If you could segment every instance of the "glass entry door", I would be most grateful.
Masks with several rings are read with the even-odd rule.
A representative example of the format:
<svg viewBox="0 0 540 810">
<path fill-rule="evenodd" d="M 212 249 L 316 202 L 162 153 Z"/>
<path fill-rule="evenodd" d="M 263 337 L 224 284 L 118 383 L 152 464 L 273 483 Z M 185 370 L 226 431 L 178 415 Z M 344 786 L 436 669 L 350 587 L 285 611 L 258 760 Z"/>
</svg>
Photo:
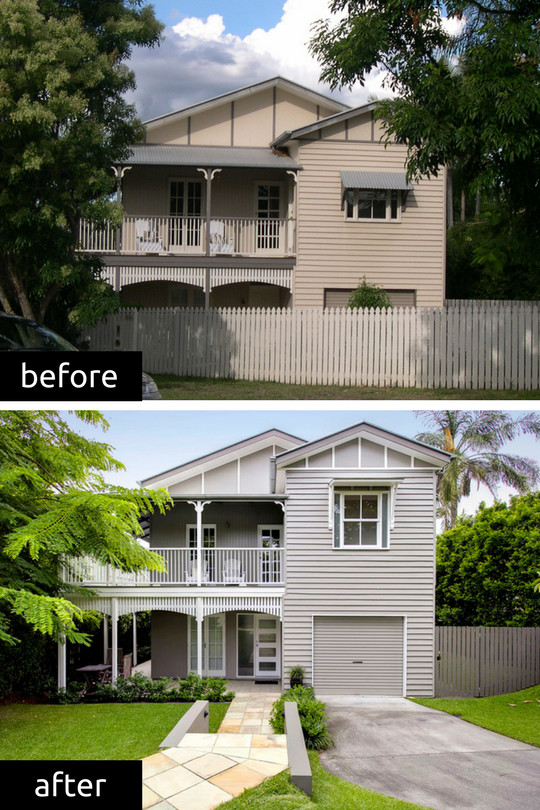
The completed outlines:
<svg viewBox="0 0 540 810">
<path fill-rule="evenodd" d="M 280 675 L 280 644 L 279 621 L 277 617 L 260 614 L 238 614 L 237 648 L 238 652 L 238 677 L 274 677 Z"/>
<path fill-rule="evenodd" d="M 212 677 L 225 676 L 224 655 L 224 614 L 217 614 L 203 618 L 203 676 Z M 197 623 L 195 618 L 191 615 L 190 620 L 190 671 L 197 672 Z"/>
</svg>

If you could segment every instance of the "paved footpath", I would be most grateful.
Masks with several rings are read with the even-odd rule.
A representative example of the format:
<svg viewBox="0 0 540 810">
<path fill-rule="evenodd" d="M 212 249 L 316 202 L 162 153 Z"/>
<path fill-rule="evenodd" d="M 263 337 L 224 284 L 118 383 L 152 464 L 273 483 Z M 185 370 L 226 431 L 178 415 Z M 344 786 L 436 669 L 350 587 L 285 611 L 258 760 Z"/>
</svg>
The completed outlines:
<svg viewBox="0 0 540 810">
<path fill-rule="evenodd" d="M 143 759 L 143 808 L 157 810 L 211 810 L 288 767 L 286 735 L 273 735 L 269 720 L 271 706 L 280 694 L 279 687 L 237 683 L 229 684 L 236 693 L 217 734 L 186 734 L 177 746 Z"/>
</svg>

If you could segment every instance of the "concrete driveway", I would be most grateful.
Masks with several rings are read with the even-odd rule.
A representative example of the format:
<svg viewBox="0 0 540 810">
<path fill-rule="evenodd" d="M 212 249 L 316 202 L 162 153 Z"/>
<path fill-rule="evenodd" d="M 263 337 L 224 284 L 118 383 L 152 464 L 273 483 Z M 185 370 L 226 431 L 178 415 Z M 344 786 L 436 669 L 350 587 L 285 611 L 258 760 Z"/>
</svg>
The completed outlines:
<svg viewBox="0 0 540 810">
<path fill-rule="evenodd" d="M 540 791 L 540 749 L 481 728 L 447 714 L 420 706 L 404 699 L 372 699 L 320 696 L 326 704 L 330 731 L 337 746 L 321 754 L 322 765 L 330 772 L 346 780 L 377 792 L 437 810 L 538 810 Z"/>
</svg>

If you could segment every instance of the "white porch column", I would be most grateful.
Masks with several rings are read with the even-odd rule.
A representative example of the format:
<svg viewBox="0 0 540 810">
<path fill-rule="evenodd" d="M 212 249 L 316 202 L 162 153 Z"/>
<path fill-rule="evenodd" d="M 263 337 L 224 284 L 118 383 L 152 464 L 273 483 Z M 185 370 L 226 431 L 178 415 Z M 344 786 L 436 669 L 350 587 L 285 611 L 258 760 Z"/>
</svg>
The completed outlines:
<svg viewBox="0 0 540 810">
<path fill-rule="evenodd" d="M 210 232 L 211 210 L 211 201 L 212 181 L 217 173 L 221 172 L 222 168 L 216 168 L 212 170 L 211 168 L 197 168 L 197 171 L 202 173 L 206 181 L 206 246 L 205 253 L 208 258 L 211 254 L 211 236 Z M 210 267 L 206 267 L 205 286 L 205 309 L 209 309 L 210 283 Z"/>
<path fill-rule="evenodd" d="M 202 582 L 202 558 L 203 540 L 202 519 L 202 515 L 204 508 L 209 502 L 207 501 L 189 501 L 188 503 L 194 506 L 196 513 L 196 583 L 199 588 Z"/>
<path fill-rule="evenodd" d="M 57 685 L 59 690 L 65 690 L 67 686 L 67 642 L 65 637 L 63 634 L 58 642 L 57 669 Z"/>
<path fill-rule="evenodd" d="M 111 603 L 112 640 L 111 642 L 112 646 L 111 655 L 112 673 L 112 684 L 116 683 L 118 675 L 118 606 L 116 598 L 112 598 Z"/>
<path fill-rule="evenodd" d="M 103 662 L 106 663 L 107 659 L 107 653 L 109 646 L 108 618 L 108 614 L 103 614 Z"/>
<path fill-rule="evenodd" d="M 202 598 L 197 598 L 196 607 L 197 638 L 197 674 L 202 677 L 203 671 L 203 611 Z"/>
<path fill-rule="evenodd" d="M 132 652 L 132 665 L 135 666 L 137 665 L 137 628 L 136 613 L 132 613 L 132 629 L 133 633 Z"/>
</svg>

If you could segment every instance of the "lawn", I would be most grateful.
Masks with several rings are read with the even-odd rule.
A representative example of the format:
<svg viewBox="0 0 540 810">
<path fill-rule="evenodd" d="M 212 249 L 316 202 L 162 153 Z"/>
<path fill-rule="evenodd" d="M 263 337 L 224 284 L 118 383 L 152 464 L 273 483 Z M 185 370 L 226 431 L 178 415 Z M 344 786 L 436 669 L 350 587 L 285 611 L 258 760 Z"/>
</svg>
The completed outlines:
<svg viewBox="0 0 540 810">
<path fill-rule="evenodd" d="M 533 745 L 540 746 L 540 684 L 528 689 L 493 697 L 465 699 L 417 699 L 413 701 L 428 707 L 447 712 L 475 724 L 520 741 Z"/>
<path fill-rule="evenodd" d="M 540 391 L 493 390 L 429 389 L 391 387 L 382 388 L 314 385 L 296 385 L 272 382 L 186 377 L 153 374 L 164 400 L 350 400 L 441 400 L 455 399 L 459 400 L 498 399 L 516 400 L 540 398 Z"/>
<path fill-rule="evenodd" d="M 166 704 L 137 703 L 133 704 L 112 704 L 44 705 L 14 704 L 0 707 L 0 760 L 95 760 L 140 759 L 157 752 L 160 743 L 192 704 L 171 703 Z M 216 732 L 229 704 L 210 704 L 210 732 Z"/>
<path fill-rule="evenodd" d="M 292 784 L 288 770 L 268 779 L 256 788 L 246 791 L 240 796 L 220 806 L 224 810 L 295 810 L 426 810 L 423 807 L 379 794 L 342 780 L 323 769 L 315 752 L 309 752 L 313 778 L 313 797 L 310 798 Z"/>
</svg>

